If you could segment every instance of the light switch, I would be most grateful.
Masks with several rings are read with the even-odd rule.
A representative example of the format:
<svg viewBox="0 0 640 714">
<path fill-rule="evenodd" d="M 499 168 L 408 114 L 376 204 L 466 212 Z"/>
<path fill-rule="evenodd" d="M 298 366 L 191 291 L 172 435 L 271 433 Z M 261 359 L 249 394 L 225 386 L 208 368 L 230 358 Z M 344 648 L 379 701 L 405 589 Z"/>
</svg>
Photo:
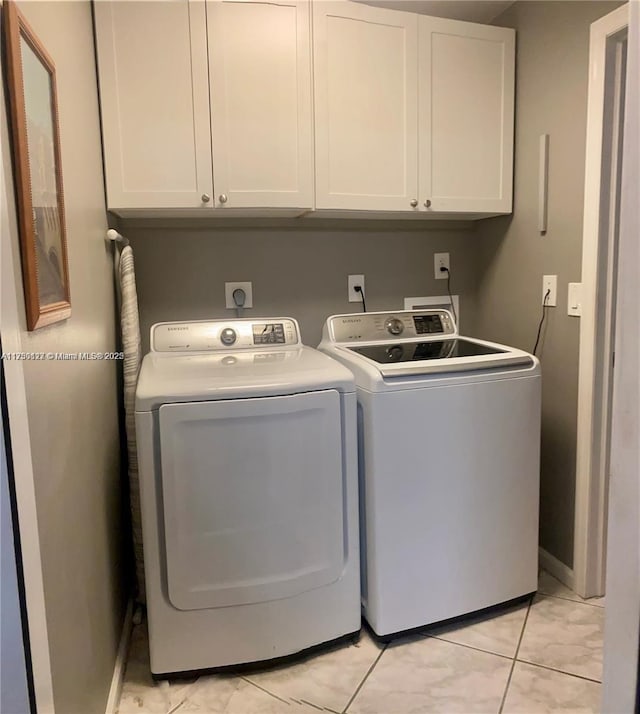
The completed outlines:
<svg viewBox="0 0 640 714">
<path fill-rule="evenodd" d="M 580 317 L 582 314 L 582 283 L 568 283 L 568 316 L 576 316 Z"/>
</svg>

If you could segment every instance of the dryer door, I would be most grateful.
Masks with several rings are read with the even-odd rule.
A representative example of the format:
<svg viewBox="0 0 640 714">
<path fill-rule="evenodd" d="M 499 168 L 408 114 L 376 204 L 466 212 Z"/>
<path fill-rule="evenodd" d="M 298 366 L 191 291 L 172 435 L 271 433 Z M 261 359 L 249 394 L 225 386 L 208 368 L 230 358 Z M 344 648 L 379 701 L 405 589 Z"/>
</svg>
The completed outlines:
<svg viewBox="0 0 640 714">
<path fill-rule="evenodd" d="M 163 405 L 159 410 L 162 481 L 168 592 L 171 603 L 178 609 L 186 610 L 262 602 L 287 597 L 336 581 L 342 574 L 345 558 L 343 466 L 340 395 L 336 390 L 328 390 L 288 396 Z"/>
</svg>

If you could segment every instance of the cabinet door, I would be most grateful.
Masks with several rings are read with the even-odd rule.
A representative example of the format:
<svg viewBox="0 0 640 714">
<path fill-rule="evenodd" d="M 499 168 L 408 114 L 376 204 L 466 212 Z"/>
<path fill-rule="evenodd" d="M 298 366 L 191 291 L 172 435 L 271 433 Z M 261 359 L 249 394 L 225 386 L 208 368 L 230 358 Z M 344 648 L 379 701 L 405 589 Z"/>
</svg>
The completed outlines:
<svg viewBox="0 0 640 714">
<path fill-rule="evenodd" d="M 212 195 L 212 182 L 205 7 L 203 2 L 172 0 L 165 2 L 95 2 L 95 16 L 108 203 L 108 208 L 180 208 L 212 205 L 202 200 L 203 194 Z"/>
<path fill-rule="evenodd" d="M 313 203 L 313 173 L 309 2 L 286 0 L 259 2 L 241 0 L 210 0 L 207 4 L 215 199 L 215 207 L 311 207 Z"/>
<path fill-rule="evenodd" d="M 419 210 L 411 203 L 417 199 L 417 16 L 409 13 L 376 8 L 349 2 L 313 2 L 316 175 L 316 208 L 404 211 Z"/>
<path fill-rule="evenodd" d="M 515 31 L 508 29 L 422 16 L 419 20 L 419 79 L 420 207 L 425 211 L 424 201 L 431 201 L 430 211 L 509 213 L 512 205 Z"/>
</svg>

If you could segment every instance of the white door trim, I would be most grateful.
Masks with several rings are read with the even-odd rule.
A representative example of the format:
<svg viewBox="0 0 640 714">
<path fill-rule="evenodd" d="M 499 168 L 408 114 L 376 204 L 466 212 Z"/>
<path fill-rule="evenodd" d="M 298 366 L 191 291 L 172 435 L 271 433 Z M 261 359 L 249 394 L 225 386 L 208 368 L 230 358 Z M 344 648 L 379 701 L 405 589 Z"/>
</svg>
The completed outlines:
<svg viewBox="0 0 640 714">
<path fill-rule="evenodd" d="M 640 287 L 637 280 L 640 270 L 640 205 L 638 199 L 640 183 L 640 2 L 631 2 L 630 9 L 627 64 L 627 102 L 626 106 L 619 246 L 620 256 L 618 273 L 616 347 L 617 354 L 613 395 L 610 502 L 608 530 L 604 653 L 601 712 L 637 712 L 638 665 L 640 630 L 640 384 L 638 377 L 640 362 Z"/>
<path fill-rule="evenodd" d="M 608 151 L 603 139 L 605 127 L 605 79 L 611 40 L 628 26 L 628 5 L 623 5 L 591 25 L 589 64 L 582 268 L 583 297 L 580 340 L 577 429 L 575 519 L 573 567 L 576 591 L 583 597 L 604 595 L 604 578 L 607 500 L 607 450 L 601 437 L 609 432 L 612 365 L 601 358 L 609 348 L 601 340 L 611 341 L 615 308 L 614 279 L 612 254 L 601 250 L 604 213 L 602 209 L 603 153 Z"/>
<path fill-rule="evenodd" d="M 29 428 L 23 362 L 18 360 L 4 361 L 8 414 L 23 572 L 31 662 L 36 704 L 38 714 L 54 714 L 55 710 L 44 594 L 44 589 Z M 2 348 L 5 353 L 22 351 L 21 332 L 24 327 L 24 309 L 18 302 L 18 295 L 22 300 L 22 283 L 20 279 L 20 258 L 18 254 L 18 231 L 16 218 L 4 92 L 0 86 L 0 124 L 1 128 L 0 167 L 0 325 Z"/>
</svg>

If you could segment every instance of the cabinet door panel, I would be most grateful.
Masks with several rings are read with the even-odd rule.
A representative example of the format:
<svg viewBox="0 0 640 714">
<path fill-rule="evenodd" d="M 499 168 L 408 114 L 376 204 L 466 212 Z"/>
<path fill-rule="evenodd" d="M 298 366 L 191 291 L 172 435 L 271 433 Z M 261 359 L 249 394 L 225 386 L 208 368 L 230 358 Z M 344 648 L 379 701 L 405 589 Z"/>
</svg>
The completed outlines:
<svg viewBox="0 0 640 714">
<path fill-rule="evenodd" d="M 211 147 L 207 94 L 208 80 L 206 45 L 206 16 L 203 2 L 172 0 L 167 2 L 99 2 L 95 4 L 96 28 L 108 201 L 109 208 L 174 208 L 203 206 L 201 195 L 212 193 Z"/>
<path fill-rule="evenodd" d="M 217 207 L 311 207 L 313 203 L 313 174 L 309 6 L 307 2 L 286 1 L 266 3 L 228 0 L 213 0 L 207 3 L 211 84 L 211 104 L 214 164 L 214 182 Z M 223 202 L 219 201 L 222 194 L 228 199 Z"/>
<path fill-rule="evenodd" d="M 432 211 L 507 212 L 511 211 L 513 140 L 514 63 L 515 34 L 513 30 L 422 16 L 419 21 L 419 88 L 420 176 L 421 203 L 430 198 Z"/>
<path fill-rule="evenodd" d="M 314 76 L 316 127 L 316 204 L 317 208 L 411 211 L 410 201 L 417 197 L 417 16 L 407 13 L 370 7 L 347 2 L 323 2 L 314 3 Z"/>
</svg>

